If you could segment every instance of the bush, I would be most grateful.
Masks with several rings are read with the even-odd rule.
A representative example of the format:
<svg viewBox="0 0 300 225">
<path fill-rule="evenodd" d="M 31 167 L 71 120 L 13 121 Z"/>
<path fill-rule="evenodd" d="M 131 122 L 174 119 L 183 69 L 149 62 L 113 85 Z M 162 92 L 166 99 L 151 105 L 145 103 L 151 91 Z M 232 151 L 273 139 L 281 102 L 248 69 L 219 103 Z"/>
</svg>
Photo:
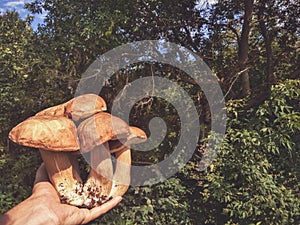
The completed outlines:
<svg viewBox="0 0 300 225">
<path fill-rule="evenodd" d="M 1 213 L 5 212 L 26 198 L 31 194 L 32 186 L 35 177 L 35 173 L 41 162 L 38 151 L 22 148 L 23 149 L 13 150 L 9 154 L 2 150 L 0 157 L 0 169 L 1 173 L 0 180 L 0 205 Z"/>
<path fill-rule="evenodd" d="M 300 81 L 285 81 L 287 82 L 273 86 L 271 98 L 257 109 L 253 109 L 246 112 L 239 111 L 239 108 L 243 105 L 243 101 L 232 101 L 228 103 L 228 111 L 230 118 L 225 140 L 219 156 L 214 163 L 213 168 L 205 177 L 203 195 L 206 202 L 215 201 L 218 205 L 223 205 L 222 214 L 227 215 L 227 224 L 294 224 L 300 220 L 299 175 L 299 133 L 300 129 L 299 116 L 299 105 L 298 101 L 300 94 Z"/>
</svg>

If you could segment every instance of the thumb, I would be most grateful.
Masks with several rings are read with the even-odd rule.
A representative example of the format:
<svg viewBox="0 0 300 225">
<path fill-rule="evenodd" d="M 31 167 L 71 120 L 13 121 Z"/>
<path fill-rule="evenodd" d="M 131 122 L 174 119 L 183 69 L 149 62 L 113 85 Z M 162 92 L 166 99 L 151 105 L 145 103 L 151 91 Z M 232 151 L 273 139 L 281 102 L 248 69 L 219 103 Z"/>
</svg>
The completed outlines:
<svg viewBox="0 0 300 225">
<path fill-rule="evenodd" d="M 48 175 L 46 170 L 45 165 L 43 162 L 38 169 L 36 173 L 34 184 L 35 185 L 40 182 L 47 181 L 49 181 Z"/>
</svg>

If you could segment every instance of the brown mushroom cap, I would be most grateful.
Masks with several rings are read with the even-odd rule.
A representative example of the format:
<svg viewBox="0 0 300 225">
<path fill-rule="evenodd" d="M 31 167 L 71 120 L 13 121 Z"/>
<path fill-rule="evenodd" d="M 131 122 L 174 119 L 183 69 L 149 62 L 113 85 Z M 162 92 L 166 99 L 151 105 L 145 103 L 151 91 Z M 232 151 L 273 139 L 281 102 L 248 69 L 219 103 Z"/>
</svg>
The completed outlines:
<svg viewBox="0 0 300 225">
<path fill-rule="evenodd" d="M 130 135 L 129 127 L 126 122 L 119 118 L 112 115 L 108 113 L 102 112 L 96 114 L 80 123 L 78 127 L 78 133 L 81 147 L 81 151 L 85 153 L 91 151 L 94 147 L 102 144 L 110 140 L 115 139 L 122 138 L 126 138 Z"/>
<path fill-rule="evenodd" d="M 110 152 L 113 153 L 120 151 L 124 148 L 124 145 L 128 146 L 132 144 L 136 144 L 141 143 L 147 140 L 147 136 L 145 132 L 141 129 L 137 127 L 133 126 L 130 126 L 129 128 L 130 134 L 127 138 L 125 142 L 123 143 L 117 140 L 113 140 L 109 141 L 109 144 Z"/>
<path fill-rule="evenodd" d="M 9 134 L 9 138 L 13 141 L 21 145 L 52 151 L 77 151 L 80 147 L 78 140 L 76 128 L 75 124 L 70 120 L 64 117 L 42 116 L 34 116 L 27 119 L 19 124 L 11 130 Z"/>
<path fill-rule="evenodd" d="M 107 107 L 105 101 L 100 96 L 93 94 L 85 94 L 76 97 L 66 102 L 59 105 L 48 108 L 41 111 L 36 114 L 36 116 L 48 115 L 49 116 L 64 116 L 66 117 L 71 118 L 75 121 L 86 118 L 92 115 L 102 111 L 106 111 Z"/>
<path fill-rule="evenodd" d="M 67 103 L 65 109 L 65 115 L 72 118 L 75 121 L 86 118 L 90 116 L 99 112 L 106 111 L 107 107 L 105 101 L 100 96 L 93 94 L 87 94 L 76 97 L 68 102 Z"/>
<path fill-rule="evenodd" d="M 141 129 L 137 127 L 132 126 L 128 127 L 130 128 L 130 137 L 129 135 L 128 140 L 129 144 L 137 144 L 143 142 L 147 140 L 147 136 L 145 132 Z"/>
<path fill-rule="evenodd" d="M 61 104 L 47 108 L 35 114 L 35 116 L 64 116 L 65 110 L 65 104 L 67 103 L 62 103 L 64 104 Z"/>
</svg>

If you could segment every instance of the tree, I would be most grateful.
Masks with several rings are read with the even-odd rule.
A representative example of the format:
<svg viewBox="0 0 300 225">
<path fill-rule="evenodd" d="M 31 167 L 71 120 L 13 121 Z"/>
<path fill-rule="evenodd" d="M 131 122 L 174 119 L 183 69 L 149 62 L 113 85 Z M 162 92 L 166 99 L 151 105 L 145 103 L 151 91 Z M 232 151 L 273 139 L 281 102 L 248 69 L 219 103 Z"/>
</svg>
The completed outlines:
<svg viewBox="0 0 300 225">
<path fill-rule="evenodd" d="M 240 70 L 241 71 L 245 71 L 241 74 L 242 80 L 242 96 L 246 96 L 250 94 L 250 80 L 247 66 L 248 62 L 249 54 L 249 37 L 251 29 L 251 25 L 254 1 L 252 0 L 245 0 L 244 3 L 244 9 L 243 22 L 241 34 L 240 39 L 238 36 L 238 63 Z"/>
<path fill-rule="evenodd" d="M 104 1 L 99 2 L 95 0 L 91 1 L 74 1 L 62 2 L 51 0 L 42 0 L 26 4 L 26 8 L 33 13 L 41 13 L 43 10 L 47 12 L 44 24 L 39 27 L 39 32 L 42 37 L 48 39 L 49 44 L 53 45 L 53 50 L 62 60 L 61 69 L 67 71 L 69 75 L 76 77 L 76 74 L 84 72 L 87 67 L 96 57 L 123 42 L 120 34 L 121 25 L 127 22 L 129 14 L 128 12 L 130 5 L 128 1 L 116 1 L 118 2 Z"/>
<path fill-rule="evenodd" d="M 29 101 L 24 101 L 24 95 L 27 90 L 24 89 L 31 73 L 33 65 L 37 62 L 34 52 L 30 53 L 30 49 L 33 50 L 33 44 L 32 39 L 34 39 L 34 33 L 30 25 L 31 18 L 28 18 L 24 21 L 20 19 L 17 12 L 7 12 L 0 16 L 0 36 L 1 34 L 0 43 L 1 41 L 0 50 L 1 53 L 0 58 L 0 65 L 1 71 L 0 75 L 1 83 L 1 115 L 0 121 L 5 125 L 0 128 L 1 135 L 7 136 L 8 129 L 15 119 L 14 117 L 19 117 L 27 111 L 33 103 Z M 1 139 L 2 143 L 5 140 Z"/>
<path fill-rule="evenodd" d="M 254 105 L 260 105 L 270 93 L 270 86 L 276 82 L 280 61 L 284 60 L 288 57 L 293 57 L 299 47 L 296 40 L 297 34 L 299 31 L 299 21 L 295 16 L 298 12 L 297 2 L 267 1 L 245 1 L 242 5 L 230 0 L 228 1 L 219 1 L 205 14 L 207 18 L 208 29 L 213 46 L 207 44 L 208 50 L 204 50 L 204 57 L 211 59 L 216 63 L 211 65 L 215 70 L 222 81 L 227 93 L 234 98 L 239 98 L 244 97 L 248 86 L 246 82 L 239 81 L 238 77 L 243 77 L 242 80 L 247 81 L 248 74 L 252 96 L 249 102 L 249 109 Z M 297 65 L 297 59 L 290 64 Z M 239 92 L 237 87 L 241 87 Z M 260 93 L 259 97 L 257 93 Z"/>
</svg>

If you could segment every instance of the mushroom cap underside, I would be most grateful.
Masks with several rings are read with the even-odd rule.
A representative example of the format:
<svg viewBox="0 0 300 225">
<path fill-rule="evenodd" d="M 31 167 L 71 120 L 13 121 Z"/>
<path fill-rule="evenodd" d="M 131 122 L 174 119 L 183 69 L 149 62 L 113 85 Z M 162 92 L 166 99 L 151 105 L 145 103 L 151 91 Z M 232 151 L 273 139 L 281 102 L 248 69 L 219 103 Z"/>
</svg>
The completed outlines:
<svg viewBox="0 0 300 225">
<path fill-rule="evenodd" d="M 44 116 L 34 116 L 27 119 L 19 124 L 10 131 L 9 136 L 12 141 L 25 146 L 31 147 L 38 148 L 51 151 L 77 151 L 80 147 L 78 139 L 76 127 L 74 123 L 69 119 L 64 117 Z"/>
</svg>

